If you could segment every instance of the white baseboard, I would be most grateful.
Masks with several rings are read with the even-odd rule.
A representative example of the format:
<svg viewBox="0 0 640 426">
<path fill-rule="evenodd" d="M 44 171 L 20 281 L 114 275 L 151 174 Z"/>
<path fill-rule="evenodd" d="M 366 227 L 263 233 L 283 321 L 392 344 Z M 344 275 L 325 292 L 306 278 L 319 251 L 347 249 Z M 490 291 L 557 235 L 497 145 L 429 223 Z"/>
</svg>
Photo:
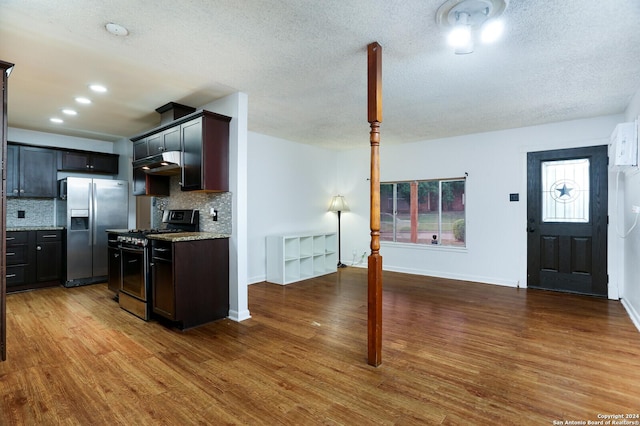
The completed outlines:
<svg viewBox="0 0 640 426">
<path fill-rule="evenodd" d="M 446 273 L 439 271 L 421 270 L 390 266 L 383 266 L 383 270 L 388 271 L 404 273 L 416 275 L 429 276 L 448 279 L 481 283 L 512 287 L 518 287 L 518 283 L 492 277 L 470 276 L 472 275 L 456 274 Z"/>
<path fill-rule="evenodd" d="M 627 302 L 626 301 L 625 299 L 621 299 L 621 302 L 623 306 L 629 315 L 632 321 L 638 330 L 639 332 L 640 330 L 640 316 L 633 306 Z"/>
<path fill-rule="evenodd" d="M 235 310 L 229 310 L 229 313 L 228 318 L 234 321 L 239 322 L 252 318 L 251 317 L 249 310 L 245 310 L 241 312 L 239 312 Z"/>
<path fill-rule="evenodd" d="M 265 275 L 250 277 L 248 280 L 248 285 L 250 285 L 266 281 L 266 273 Z"/>
</svg>

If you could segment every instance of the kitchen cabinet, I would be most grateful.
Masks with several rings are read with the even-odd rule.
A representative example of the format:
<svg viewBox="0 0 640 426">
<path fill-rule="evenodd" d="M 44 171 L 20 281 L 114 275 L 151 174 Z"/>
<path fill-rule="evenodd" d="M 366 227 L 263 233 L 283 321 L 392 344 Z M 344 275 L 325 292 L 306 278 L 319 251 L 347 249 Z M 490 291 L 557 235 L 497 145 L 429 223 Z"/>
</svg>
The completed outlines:
<svg viewBox="0 0 640 426">
<path fill-rule="evenodd" d="M 7 148 L 7 197 L 55 198 L 57 194 L 57 188 L 56 151 L 49 149 L 30 146 L 26 146 L 10 144 Z"/>
<path fill-rule="evenodd" d="M 139 140 L 133 143 L 133 161 L 139 160 L 145 158 L 149 156 L 148 144 L 148 140 L 146 137 L 145 139 Z"/>
<path fill-rule="evenodd" d="M 146 173 L 140 168 L 135 168 L 133 171 L 133 187 L 132 191 L 133 195 L 138 196 L 144 195 L 149 196 L 170 196 L 170 177 L 162 175 L 150 175 Z"/>
<path fill-rule="evenodd" d="M 142 159 L 150 156 L 159 154 L 165 151 L 181 151 L 182 147 L 180 129 L 179 125 L 151 135 L 134 143 L 133 158 L 134 161 Z"/>
<path fill-rule="evenodd" d="M 165 151 L 181 151 L 180 127 L 174 127 L 152 136 L 147 139 L 148 149 L 149 155 L 153 155 L 161 153 Z"/>
<path fill-rule="evenodd" d="M 276 235 L 267 237 L 267 281 L 282 285 L 331 273 L 337 271 L 337 242 L 336 233 L 310 233 L 312 234 Z"/>
<path fill-rule="evenodd" d="M 171 242 L 167 241 L 151 240 L 151 264 L 152 310 L 155 315 L 170 321 L 180 329 L 195 327 L 228 316 L 229 304 L 229 247 L 228 238 Z"/>
<path fill-rule="evenodd" d="M 7 291 L 10 292 L 13 288 L 17 288 L 25 285 L 29 279 L 27 271 L 30 265 L 33 261 L 31 254 L 30 246 L 33 246 L 34 242 L 30 243 L 29 239 L 30 233 L 22 231 L 20 232 L 6 232 L 6 251 L 5 255 L 6 261 L 6 273 Z"/>
<path fill-rule="evenodd" d="M 229 190 L 229 124 L 232 118 L 207 111 L 201 111 L 190 114 L 160 128 L 155 129 L 145 134 L 132 138 L 134 161 L 155 155 L 164 151 L 180 151 L 182 164 L 180 171 L 180 186 L 182 191 L 225 192 Z M 154 190 L 148 187 L 154 183 L 142 178 L 143 171 L 136 167 L 134 171 L 134 195 L 153 195 Z M 166 181 L 158 178 L 156 182 L 162 187 Z M 163 175 L 149 174 L 151 176 L 166 177 Z"/>
<path fill-rule="evenodd" d="M 61 230 L 32 230 L 30 231 L 11 231 L 6 233 L 7 292 L 19 291 L 44 287 L 59 285 L 62 275 L 63 253 L 63 239 Z"/>
<path fill-rule="evenodd" d="M 230 117 L 204 111 L 201 116 L 185 123 L 181 124 L 181 130 L 183 150 L 183 160 L 181 190 L 186 191 L 195 190 L 209 192 L 221 192 L 228 191 L 229 185 L 229 166 L 228 162 L 229 150 L 229 127 Z"/>
<path fill-rule="evenodd" d="M 121 252 L 117 241 L 118 233 L 109 232 L 107 237 L 108 243 L 108 268 L 107 285 L 110 290 L 118 294 L 122 285 L 122 271 Z"/>
<path fill-rule="evenodd" d="M 36 237 L 36 282 L 40 283 L 45 282 L 59 282 L 62 275 L 62 230 L 54 231 L 35 231 Z"/>
<path fill-rule="evenodd" d="M 116 154 L 102 153 L 83 151 L 59 151 L 58 166 L 58 170 L 63 171 L 74 171 L 95 173 L 118 174 L 118 166 L 119 156 Z"/>
</svg>

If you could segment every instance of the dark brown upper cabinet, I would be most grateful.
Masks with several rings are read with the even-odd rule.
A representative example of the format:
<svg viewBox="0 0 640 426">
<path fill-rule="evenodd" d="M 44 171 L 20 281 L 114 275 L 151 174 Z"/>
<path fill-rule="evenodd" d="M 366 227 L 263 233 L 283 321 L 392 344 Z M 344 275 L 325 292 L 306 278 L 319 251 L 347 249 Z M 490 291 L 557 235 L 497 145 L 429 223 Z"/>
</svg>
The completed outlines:
<svg viewBox="0 0 640 426">
<path fill-rule="evenodd" d="M 72 171 L 93 173 L 118 174 L 118 162 L 119 156 L 116 154 L 101 153 L 82 151 L 60 151 L 58 161 L 58 170 L 63 171 Z"/>
<path fill-rule="evenodd" d="M 53 198 L 57 196 L 56 165 L 56 151 L 49 149 L 29 146 L 11 145 L 7 145 L 7 171 L 6 192 L 8 197 Z"/>
<path fill-rule="evenodd" d="M 180 151 L 182 164 L 180 171 L 180 186 L 182 191 L 225 192 L 229 190 L 229 125 L 232 118 L 208 111 L 198 111 L 163 125 L 144 134 L 131 138 L 133 145 L 133 155 L 134 161 L 159 154 L 165 151 Z M 134 195 L 154 195 L 155 190 L 149 186 L 155 184 L 160 180 L 160 187 L 164 188 L 167 177 L 150 174 L 144 178 L 142 169 L 134 168 Z"/>
<path fill-rule="evenodd" d="M 183 147 L 183 160 L 181 190 L 186 191 L 224 192 L 229 190 L 229 126 L 231 118 L 203 110 L 202 116 L 182 124 L 181 128 Z"/>
</svg>

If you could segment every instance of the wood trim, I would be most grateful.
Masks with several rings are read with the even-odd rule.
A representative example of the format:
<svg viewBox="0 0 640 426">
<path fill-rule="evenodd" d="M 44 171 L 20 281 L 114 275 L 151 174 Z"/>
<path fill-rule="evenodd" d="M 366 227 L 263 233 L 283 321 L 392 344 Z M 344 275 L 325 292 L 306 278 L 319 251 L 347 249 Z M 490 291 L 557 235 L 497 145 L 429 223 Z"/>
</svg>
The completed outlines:
<svg viewBox="0 0 640 426">
<path fill-rule="evenodd" d="M 368 364 L 374 366 L 380 365 L 382 361 L 381 354 L 382 328 L 382 258 L 379 253 L 380 245 L 380 178 L 379 163 L 380 125 L 382 118 L 382 48 L 376 41 L 368 45 L 368 120 L 370 124 L 371 167 L 370 174 L 370 216 L 371 238 L 371 253 L 368 259 Z"/>
<path fill-rule="evenodd" d="M 0 361 L 6 361 L 6 261 L 5 257 L 6 249 L 6 168 L 7 134 L 8 130 L 7 119 L 7 85 L 8 77 L 7 72 L 15 65 L 4 61 L 0 61 L 0 70 L 2 74 L 0 78 L 1 85 L 0 104 L 0 154 L 2 182 L 0 192 L 0 237 L 1 241 L 0 258 Z"/>
</svg>

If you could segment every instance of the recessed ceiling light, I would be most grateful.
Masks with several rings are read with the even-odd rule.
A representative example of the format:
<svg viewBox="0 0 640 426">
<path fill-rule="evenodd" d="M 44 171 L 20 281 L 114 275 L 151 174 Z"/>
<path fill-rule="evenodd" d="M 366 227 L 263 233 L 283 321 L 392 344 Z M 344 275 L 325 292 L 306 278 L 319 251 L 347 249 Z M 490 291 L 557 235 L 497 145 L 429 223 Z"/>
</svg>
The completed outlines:
<svg viewBox="0 0 640 426">
<path fill-rule="evenodd" d="M 82 104 L 90 104 L 91 102 L 91 100 L 85 97 L 77 97 L 76 96 L 75 101 Z"/>
<path fill-rule="evenodd" d="M 89 87 L 92 91 L 100 93 L 104 93 L 107 92 L 107 88 L 105 86 L 98 84 L 93 84 L 89 85 Z"/>
<path fill-rule="evenodd" d="M 110 33 L 117 36 L 126 36 L 130 33 L 129 32 L 124 26 L 114 23 L 110 22 L 105 25 L 106 30 Z"/>
<path fill-rule="evenodd" d="M 482 42 L 487 43 L 492 43 L 498 40 L 501 36 L 504 31 L 504 22 L 501 20 L 490 20 L 484 24 L 481 33 L 481 38 Z"/>
<path fill-rule="evenodd" d="M 62 111 L 64 114 L 73 116 L 77 115 L 77 111 L 76 111 L 72 109 L 63 109 Z"/>
<path fill-rule="evenodd" d="M 61 124 L 64 122 L 63 120 L 59 118 L 53 117 L 54 118 L 50 118 L 50 120 L 52 123 Z"/>
</svg>

